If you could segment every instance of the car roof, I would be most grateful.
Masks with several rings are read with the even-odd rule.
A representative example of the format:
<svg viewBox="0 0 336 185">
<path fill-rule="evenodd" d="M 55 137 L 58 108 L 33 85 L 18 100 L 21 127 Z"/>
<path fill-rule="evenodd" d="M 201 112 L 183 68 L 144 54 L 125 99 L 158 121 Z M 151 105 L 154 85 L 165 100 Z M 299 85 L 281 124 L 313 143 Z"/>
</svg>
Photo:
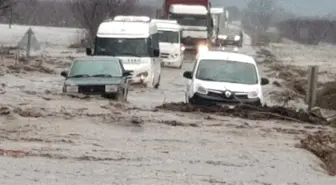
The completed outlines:
<svg viewBox="0 0 336 185">
<path fill-rule="evenodd" d="M 101 23 L 98 28 L 98 30 L 96 36 L 106 38 L 145 38 L 156 33 L 157 33 L 157 28 L 156 24 L 152 22 L 136 21 L 131 21 L 106 20 L 106 21 Z"/>
<path fill-rule="evenodd" d="M 109 56 L 87 56 L 85 57 L 77 58 L 73 61 L 89 61 L 87 60 L 94 61 L 108 60 L 113 61 L 118 61 L 119 59 L 115 57 Z"/>
<path fill-rule="evenodd" d="M 253 57 L 240 53 L 224 51 L 204 51 L 206 52 L 199 53 L 197 57 L 198 60 L 227 60 L 239 62 L 250 63 L 256 65 L 256 63 Z"/>
</svg>

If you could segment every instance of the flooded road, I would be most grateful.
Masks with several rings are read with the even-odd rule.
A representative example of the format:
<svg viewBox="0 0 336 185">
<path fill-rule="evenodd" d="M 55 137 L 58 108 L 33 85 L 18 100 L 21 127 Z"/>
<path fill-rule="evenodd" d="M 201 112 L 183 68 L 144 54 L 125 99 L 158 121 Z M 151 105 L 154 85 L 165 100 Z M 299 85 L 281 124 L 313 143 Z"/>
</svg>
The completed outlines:
<svg viewBox="0 0 336 185">
<path fill-rule="evenodd" d="M 294 146 L 298 143 L 298 138 L 307 132 L 313 132 L 324 127 L 270 120 L 260 121 L 211 115 L 199 112 L 193 113 L 172 112 L 153 109 L 152 108 L 165 102 L 178 102 L 184 100 L 185 79 L 181 76 L 185 70 L 191 69 L 193 64 L 191 60 L 186 60 L 183 69 L 163 68 L 160 89 L 135 88 L 129 95 L 129 103 L 123 104 L 96 97 L 71 97 L 62 95 L 61 90 L 63 78 L 58 74 L 69 65 L 71 60 L 67 57 L 58 57 L 54 59 L 49 58 L 40 66 L 37 61 L 20 67 L 14 66 L 14 61 L 10 59 L 1 61 L 1 66 L 5 73 L 0 79 L 2 94 L 1 93 L 0 142 L 0 184 L 12 185 L 23 184 L 137 184 L 206 184 L 286 185 L 327 185 L 336 184 L 335 179 L 328 176 L 319 165 L 320 161 L 310 153 Z M 252 48 L 245 46 L 244 52 L 253 52 Z"/>
</svg>

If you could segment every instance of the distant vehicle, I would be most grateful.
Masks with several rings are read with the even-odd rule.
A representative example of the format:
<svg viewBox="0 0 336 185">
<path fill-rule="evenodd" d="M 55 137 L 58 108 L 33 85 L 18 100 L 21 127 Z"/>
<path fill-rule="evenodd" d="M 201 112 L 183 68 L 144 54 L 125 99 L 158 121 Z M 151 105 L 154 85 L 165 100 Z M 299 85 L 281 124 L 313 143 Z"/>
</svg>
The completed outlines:
<svg viewBox="0 0 336 185">
<path fill-rule="evenodd" d="M 200 5 L 205 7 L 209 10 L 211 7 L 211 5 L 210 0 L 163 0 L 162 8 L 159 11 L 158 17 L 165 19 L 168 19 L 170 12 L 169 13 L 170 7 L 170 6 L 174 4 L 191 5 Z"/>
<path fill-rule="evenodd" d="M 177 20 L 180 25 L 181 25 L 183 30 L 182 35 L 182 43 L 185 45 L 186 49 L 197 50 L 199 46 L 205 45 L 207 46 L 211 44 L 212 33 L 213 29 L 213 23 L 209 9 L 205 6 L 201 5 L 195 5 L 175 4 L 170 5 L 168 19 Z"/>
<path fill-rule="evenodd" d="M 121 60 L 113 57 L 104 57 L 95 56 L 91 57 L 87 57 L 83 58 L 75 59 L 72 64 L 68 71 L 62 71 L 60 76 L 66 77 L 62 88 L 63 93 L 69 93 L 74 94 L 79 93 L 89 95 L 100 95 L 118 100 L 119 101 L 126 101 L 128 93 L 128 79 L 131 74 L 131 72 L 125 70 L 122 64 Z"/>
<path fill-rule="evenodd" d="M 171 20 L 153 19 L 152 22 L 156 23 L 159 35 L 160 57 L 162 60 L 164 66 L 167 66 L 181 68 L 183 64 L 184 54 L 185 48 L 181 41 L 182 30 L 180 25 L 178 24 L 176 20 Z"/>
<path fill-rule="evenodd" d="M 216 43 L 217 38 L 219 33 L 219 30 L 225 28 L 225 20 L 226 22 L 224 8 L 211 8 L 211 14 L 213 21 L 214 25 L 213 28 L 213 32 L 212 43 Z"/>
<path fill-rule="evenodd" d="M 261 78 L 255 61 L 252 57 L 243 54 L 221 51 L 206 51 L 196 56 L 196 62 L 192 71 L 188 71 L 184 72 L 183 76 L 188 79 L 187 90 L 186 89 L 185 99 L 187 103 L 196 104 L 226 104 L 230 105 L 245 104 L 249 104 L 259 106 L 265 105 L 263 94 L 261 86 L 269 83 L 268 79 L 264 78 Z"/>
<path fill-rule="evenodd" d="M 121 59 L 126 70 L 132 71 L 133 75 L 131 81 L 133 83 L 141 83 L 149 87 L 158 88 L 160 84 L 161 72 L 161 64 L 159 44 L 157 27 L 155 23 L 151 23 L 151 18 L 144 16 L 117 16 L 112 20 L 107 20 L 101 23 L 98 29 L 93 50 L 91 48 L 87 48 L 87 55 L 106 56 L 113 56 Z"/>
<path fill-rule="evenodd" d="M 218 36 L 217 42 L 217 46 L 221 46 L 234 45 L 238 47 L 242 47 L 243 45 L 243 31 L 238 29 L 228 28 L 224 28 L 226 29 L 221 30 L 221 32 Z"/>
</svg>

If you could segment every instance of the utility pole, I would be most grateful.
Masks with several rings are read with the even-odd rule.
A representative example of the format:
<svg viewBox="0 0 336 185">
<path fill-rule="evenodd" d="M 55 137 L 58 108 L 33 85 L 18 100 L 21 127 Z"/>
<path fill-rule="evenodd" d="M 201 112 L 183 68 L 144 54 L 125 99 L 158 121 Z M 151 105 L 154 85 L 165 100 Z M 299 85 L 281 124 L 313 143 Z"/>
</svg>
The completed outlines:
<svg viewBox="0 0 336 185">
<path fill-rule="evenodd" d="M 11 29 L 12 22 L 13 16 L 13 7 L 11 4 L 10 8 L 10 12 L 9 25 L 9 29 Z"/>
</svg>

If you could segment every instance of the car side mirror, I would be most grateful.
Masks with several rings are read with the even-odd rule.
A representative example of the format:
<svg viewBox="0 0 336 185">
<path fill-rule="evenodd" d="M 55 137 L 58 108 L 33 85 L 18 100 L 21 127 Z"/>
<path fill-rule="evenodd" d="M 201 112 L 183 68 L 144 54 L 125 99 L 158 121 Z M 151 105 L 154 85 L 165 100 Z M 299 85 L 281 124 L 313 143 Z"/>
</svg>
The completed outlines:
<svg viewBox="0 0 336 185">
<path fill-rule="evenodd" d="M 67 71 L 63 71 L 59 74 L 62 76 L 66 78 L 68 76 L 68 72 Z"/>
<path fill-rule="evenodd" d="M 90 56 L 93 55 L 92 50 L 91 48 L 86 48 L 86 55 Z"/>
<path fill-rule="evenodd" d="M 183 77 L 188 79 L 192 79 L 192 72 L 190 71 L 186 71 L 183 73 Z"/>
<path fill-rule="evenodd" d="M 132 75 L 132 71 L 124 71 L 123 76 L 127 76 L 125 77 L 130 76 Z"/>
<path fill-rule="evenodd" d="M 158 49 L 153 49 L 153 56 L 155 57 L 159 57 L 160 55 L 160 50 Z"/>
<path fill-rule="evenodd" d="M 265 85 L 269 84 L 269 80 L 266 78 L 261 78 L 261 85 Z"/>
</svg>

